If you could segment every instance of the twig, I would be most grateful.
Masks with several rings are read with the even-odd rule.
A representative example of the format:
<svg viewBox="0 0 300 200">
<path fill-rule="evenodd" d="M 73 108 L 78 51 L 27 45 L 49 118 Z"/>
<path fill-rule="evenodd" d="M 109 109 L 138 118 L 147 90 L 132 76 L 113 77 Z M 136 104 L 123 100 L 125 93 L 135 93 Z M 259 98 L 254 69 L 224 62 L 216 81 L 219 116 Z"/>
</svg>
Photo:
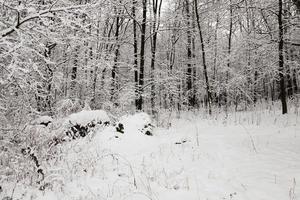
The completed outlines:
<svg viewBox="0 0 300 200">
<path fill-rule="evenodd" d="M 196 131 L 196 139 L 197 145 L 199 148 L 199 132 L 198 127 L 199 126 L 195 125 Z"/>
<path fill-rule="evenodd" d="M 258 153 L 256 147 L 252 136 L 249 131 L 245 128 L 245 126 L 241 124 L 241 125 L 245 130 L 248 135 L 249 135 L 250 139 L 253 149 L 255 152 L 256 153 Z"/>
<path fill-rule="evenodd" d="M 17 180 L 12 191 L 11 198 L 12 200 L 13 198 L 14 194 L 16 187 L 16 186 L 18 182 Z"/>
</svg>

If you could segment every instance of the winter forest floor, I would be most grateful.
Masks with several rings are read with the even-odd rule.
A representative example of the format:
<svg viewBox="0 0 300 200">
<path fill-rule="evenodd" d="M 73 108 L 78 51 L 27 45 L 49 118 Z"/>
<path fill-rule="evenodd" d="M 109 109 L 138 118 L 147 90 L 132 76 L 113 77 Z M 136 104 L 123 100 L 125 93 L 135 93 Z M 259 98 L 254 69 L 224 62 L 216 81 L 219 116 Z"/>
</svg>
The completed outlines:
<svg viewBox="0 0 300 200">
<path fill-rule="evenodd" d="M 139 115 L 123 118 L 126 122 L 125 133 L 118 135 L 112 126 L 98 131 L 91 137 L 87 137 L 73 141 L 63 145 L 60 150 L 61 158 L 54 163 L 47 165 L 45 182 L 52 186 L 42 191 L 35 186 L 21 181 L 1 182 L 3 190 L 0 194 L 1 200 L 5 195 L 17 199 L 59 200 L 63 199 L 70 200 L 106 199 L 113 200 L 119 200 L 123 199 L 134 200 L 230 200 L 300 200 L 300 115 L 293 110 L 287 115 L 281 115 L 279 110 L 262 110 L 249 112 L 233 112 L 226 118 L 224 114 L 220 114 L 209 117 L 200 112 L 190 113 L 182 113 L 180 118 L 166 114 L 160 116 L 158 125 L 153 132 L 153 137 L 140 134 L 138 125 L 141 119 Z"/>
</svg>

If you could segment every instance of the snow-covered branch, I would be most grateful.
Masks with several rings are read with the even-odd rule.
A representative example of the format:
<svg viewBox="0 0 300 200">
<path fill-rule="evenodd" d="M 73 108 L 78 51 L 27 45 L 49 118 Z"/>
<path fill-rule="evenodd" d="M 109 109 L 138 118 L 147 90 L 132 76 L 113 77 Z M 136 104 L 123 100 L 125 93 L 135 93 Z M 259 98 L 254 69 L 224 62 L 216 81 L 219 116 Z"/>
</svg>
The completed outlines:
<svg viewBox="0 0 300 200">
<path fill-rule="evenodd" d="M 16 29 L 19 29 L 20 26 L 34 19 L 42 17 L 50 17 L 46 14 L 51 13 L 66 11 L 76 9 L 81 9 L 79 8 L 87 7 L 87 4 L 85 5 L 70 6 L 66 7 L 52 8 L 52 5 L 49 9 L 43 10 L 35 14 L 30 15 L 24 18 L 25 19 L 18 20 L 18 21 L 15 25 L 4 30 L 0 32 L 1 37 L 5 37 L 9 35 L 14 32 L 15 32 Z"/>
</svg>

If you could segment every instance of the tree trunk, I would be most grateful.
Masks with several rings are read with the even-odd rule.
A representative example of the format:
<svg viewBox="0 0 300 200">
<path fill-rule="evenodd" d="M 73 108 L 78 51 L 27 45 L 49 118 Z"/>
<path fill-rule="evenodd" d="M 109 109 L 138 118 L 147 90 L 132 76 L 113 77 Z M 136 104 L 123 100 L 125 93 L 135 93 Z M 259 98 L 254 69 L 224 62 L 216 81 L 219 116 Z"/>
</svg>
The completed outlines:
<svg viewBox="0 0 300 200">
<path fill-rule="evenodd" d="M 188 106 L 190 107 L 194 107 L 195 103 L 194 101 L 192 91 L 193 93 L 192 87 L 193 89 L 192 82 L 192 43 L 192 37 L 190 27 L 191 29 L 190 19 L 191 21 L 189 6 L 189 0 L 185 0 L 185 9 L 186 15 L 187 33 L 187 59 L 188 57 L 187 66 L 187 76 L 186 80 L 187 90 Z"/>
<path fill-rule="evenodd" d="M 75 99 L 77 97 L 76 88 L 77 84 L 76 82 L 78 66 L 78 58 L 79 46 L 77 45 L 75 46 L 74 57 L 73 66 L 71 70 L 71 75 L 70 90 L 69 90 L 71 94 L 70 95 L 69 97 L 72 99 Z"/>
<path fill-rule="evenodd" d="M 114 53 L 114 64 L 112 70 L 112 78 L 111 95 L 111 100 L 113 104 L 117 105 L 116 101 L 117 99 L 116 94 L 117 96 L 118 85 L 118 81 L 116 76 L 117 74 L 118 61 L 120 52 L 119 51 L 120 46 L 119 41 L 119 36 L 120 22 L 120 18 L 118 15 L 116 18 L 116 22 L 115 39 L 116 45 Z M 119 16 L 119 13 L 118 14 Z"/>
<path fill-rule="evenodd" d="M 219 20 L 219 13 L 217 13 L 216 16 L 216 24 L 214 36 L 214 52 L 213 69 L 213 83 L 216 88 L 217 84 L 216 86 L 217 83 L 217 79 L 218 81 L 217 74 L 217 70 L 218 58 L 217 60 L 218 52 L 218 36 Z M 213 95 L 212 96 L 214 97 L 214 101 L 216 104 L 218 100 L 217 94 L 215 91 Z"/>
<path fill-rule="evenodd" d="M 159 27 L 160 13 L 161 8 L 162 0 L 152 0 L 153 16 L 152 30 L 153 32 L 151 39 L 151 68 L 150 66 L 151 72 L 151 111 L 154 116 L 155 113 L 155 84 L 154 80 L 155 68 L 156 55 L 157 41 L 157 32 Z"/>
<path fill-rule="evenodd" d="M 282 0 L 278 0 L 278 4 L 279 8 L 278 17 L 279 35 L 278 34 L 279 40 L 278 44 L 279 68 L 279 74 L 280 92 L 280 98 L 282 105 L 282 114 L 286 114 L 287 112 L 286 92 L 285 80 L 284 75 L 284 63 L 283 48 L 284 44 L 283 37 L 283 31 L 282 12 Z"/>
<path fill-rule="evenodd" d="M 207 70 L 206 57 L 205 48 L 202 33 L 200 21 L 200 19 L 197 6 L 198 6 L 198 4 L 197 0 L 194 0 L 194 6 L 195 10 L 196 18 L 198 29 L 201 46 L 202 60 L 203 68 L 204 78 L 205 76 L 206 92 L 207 97 L 208 111 L 210 115 L 211 113 L 211 98 L 210 87 L 209 83 Z"/>
<path fill-rule="evenodd" d="M 229 79 L 229 72 L 230 66 L 231 46 L 232 42 L 233 22 L 233 15 L 232 2 L 231 0 L 229 1 L 230 5 L 230 16 L 229 21 L 230 19 L 229 26 L 228 44 L 228 59 L 227 63 L 226 78 L 226 86 L 224 101 L 225 99 L 225 108 L 226 116 L 228 113 L 228 105 L 229 87 L 228 83 Z"/>
<path fill-rule="evenodd" d="M 145 46 L 146 42 L 145 38 L 146 34 L 146 29 L 147 11 L 147 0 L 143 0 L 142 4 L 142 16 L 141 31 L 140 58 L 140 62 L 139 81 L 139 94 L 137 110 L 143 110 L 143 96 L 144 78 L 144 74 L 145 56 Z"/>
<path fill-rule="evenodd" d="M 136 0 L 133 0 L 132 10 L 133 22 L 133 35 L 134 45 L 133 43 L 134 51 L 134 73 L 135 91 L 135 106 L 137 110 L 141 110 L 141 108 L 139 106 L 139 85 L 138 68 L 138 47 L 137 34 L 137 30 L 136 13 Z"/>
</svg>

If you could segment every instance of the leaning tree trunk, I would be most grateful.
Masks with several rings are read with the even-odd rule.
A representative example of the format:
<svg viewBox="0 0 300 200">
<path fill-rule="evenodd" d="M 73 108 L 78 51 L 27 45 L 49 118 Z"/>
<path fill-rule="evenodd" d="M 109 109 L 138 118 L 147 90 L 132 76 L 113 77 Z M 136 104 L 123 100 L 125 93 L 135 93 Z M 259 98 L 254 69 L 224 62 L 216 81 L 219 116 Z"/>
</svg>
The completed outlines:
<svg viewBox="0 0 300 200">
<path fill-rule="evenodd" d="M 200 19 L 197 6 L 198 4 L 197 0 L 194 0 L 194 6 L 195 10 L 196 18 L 198 29 L 201 46 L 202 60 L 203 67 L 203 71 L 205 79 L 207 98 L 207 102 L 209 114 L 211 114 L 211 100 L 210 85 L 209 83 L 207 70 L 206 57 L 205 49 L 202 32 L 201 28 Z"/>
</svg>

